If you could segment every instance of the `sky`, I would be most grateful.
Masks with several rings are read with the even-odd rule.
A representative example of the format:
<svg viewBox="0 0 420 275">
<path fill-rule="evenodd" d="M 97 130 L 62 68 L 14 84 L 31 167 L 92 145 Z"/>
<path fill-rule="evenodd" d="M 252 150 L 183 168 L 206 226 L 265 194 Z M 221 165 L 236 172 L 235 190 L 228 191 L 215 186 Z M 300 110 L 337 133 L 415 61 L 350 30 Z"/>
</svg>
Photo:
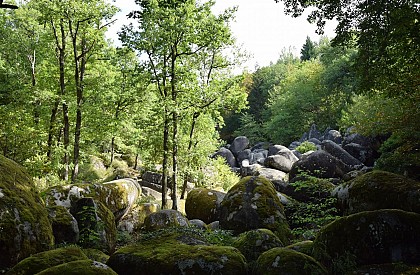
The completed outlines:
<svg viewBox="0 0 420 275">
<path fill-rule="evenodd" d="M 241 48 L 251 55 L 250 59 L 244 64 L 242 69 L 246 68 L 252 72 L 257 66 L 261 67 L 269 65 L 271 62 L 275 63 L 284 49 L 291 49 L 296 56 L 300 56 L 300 51 L 308 35 L 312 41 L 319 41 L 320 36 L 315 33 L 316 25 L 307 22 L 306 15 L 296 18 L 284 14 L 284 7 L 282 3 L 277 3 L 273 0 L 217 0 L 214 9 L 214 13 L 219 13 L 229 7 L 238 6 L 235 21 L 231 23 L 231 27 L 233 34 Z M 128 23 L 126 16 L 129 12 L 137 8 L 133 0 L 116 0 L 112 3 L 121 9 L 115 18 L 118 21 L 108 30 L 108 37 L 116 41 L 118 40 L 116 33 L 121 29 L 121 26 Z M 334 23 L 328 22 L 324 34 L 330 38 L 334 37 Z"/>
</svg>

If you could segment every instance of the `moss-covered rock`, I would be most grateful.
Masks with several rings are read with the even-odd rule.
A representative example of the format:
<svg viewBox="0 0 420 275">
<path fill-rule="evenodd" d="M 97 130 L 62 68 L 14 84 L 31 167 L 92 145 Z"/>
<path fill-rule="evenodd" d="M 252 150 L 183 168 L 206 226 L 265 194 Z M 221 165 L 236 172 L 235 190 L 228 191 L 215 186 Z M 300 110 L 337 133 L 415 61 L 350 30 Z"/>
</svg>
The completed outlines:
<svg viewBox="0 0 420 275">
<path fill-rule="evenodd" d="M 93 184 L 75 184 L 63 186 L 58 186 L 52 187 L 46 191 L 45 196 L 46 205 L 60 205 L 69 209 L 75 201 L 81 198 L 88 197 L 93 197 L 96 201 L 100 201 L 110 209 L 114 215 L 117 222 L 126 214 L 141 195 L 141 187 L 134 179 L 122 179 L 109 182 Z"/>
<path fill-rule="evenodd" d="M 106 254 L 100 250 L 91 248 L 86 248 L 82 250 L 85 255 L 90 259 L 94 261 L 100 262 L 106 264 L 107 260 L 109 259 L 109 255 Z"/>
<path fill-rule="evenodd" d="M 287 223 L 283 206 L 271 182 L 261 177 L 246 177 L 230 189 L 221 204 L 221 214 L 220 225 L 222 229 L 233 230 L 237 233 L 241 233 L 247 231 L 255 229 L 265 228 L 270 230 L 278 236 L 281 241 L 285 244 L 289 243 L 290 233 L 290 229 Z"/>
<path fill-rule="evenodd" d="M 108 266 L 102 263 L 90 260 L 80 260 L 78 261 L 74 261 L 55 266 L 45 270 L 36 275 L 55 275 L 59 274 L 74 275 L 116 275 L 118 274 Z"/>
<path fill-rule="evenodd" d="M 55 239 L 55 244 L 60 244 L 65 243 L 67 244 L 72 243 L 76 244 L 79 240 L 79 230 L 77 220 L 70 214 L 69 210 L 62 206 L 54 205 L 56 206 L 49 206 L 47 207 L 49 219 L 52 225 L 53 232 Z"/>
<path fill-rule="evenodd" d="M 233 244 L 234 248 L 235 247 L 244 255 L 248 262 L 256 261 L 261 254 L 266 251 L 276 247 L 284 247 L 280 240 L 274 233 L 267 229 L 256 229 L 258 230 L 253 230 L 245 232 L 239 235 Z"/>
<path fill-rule="evenodd" d="M 270 250 L 261 254 L 257 261 L 256 265 L 254 269 L 253 274 L 258 275 L 262 274 L 267 275 L 315 275 L 328 274 L 326 269 L 318 262 L 313 258 L 305 254 L 292 250 L 284 248 L 274 248 Z"/>
<path fill-rule="evenodd" d="M 208 224 L 212 222 L 220 219 L 220 205 L 225 195 L 225 193 L 218 191 L 208 189 L 204 188 L 198 188 L 190 191 L 187 196 L 185 208 L 186 214 L 189 219 L 199 219 Z"/>
<path fill-rule="evenodd" d="M 156 203 L 142 203 L 140 204 L 135 204 L 131 209 L 119 222 L 117 226 L 119 230 L 128 232 L 129 233 L 140 230 L 140 229 L 144 224 L 146 217 L 151 214 L 157 212 L 161 210 L 160 205 Z"/>
<path fill-rule="evenodd" d="M 406 211 L 415 212 L 420 214 L 420 183 L 400 175 L 395 174 L 383 171 L 372 171 L 361 176 L 336 188 L 333 193 L 339 200 L 345 214 L 351 214 L 364 211 L 368 211 L 382 209 L 401 209 Z"/>
<path fill-rule="evenodd" d="M 175 227 L 188 227 L 189 225 L 188 219 L 180 212 L 175 210 L 165 209 L 151 214 L 145 218 L 144 224 L 145 230 L 149 231 L 153 231 L 166 228 Z"/>
<path fill-rule="evenodd" d="M 85 248 L 95 248 L 111 253 L 114 251 L 116 244 L 116 238 L 117 232 L 113 213 L 104 205 L 100 202 L 95 202 L 94 198 L 82 198 L 77 201 L 72 208 L 71 212 L 78 222 L 78 225 L 80 234 L 79 245 Z"/>
<path fill-rule="evenodd" d="M 137 244 L 124 247 L 115 252 L 106 263 L 119 274 L 136 274 L 140 275 L 145 274 L 231 274 L 246 274 L 246 264 L 244 256 L 235 248 L 227 246 L 213 246 L 198 244 L 198 241 L 192 241 L 190 237 L 177 234 L 169 234 L 143 241 Z"/>
<path fill-rule="evenodd" d="M 33 255 L 21 261 L 10 270 L 7 273 L 7 275 L 26 275 L 35 274 L 49 268 L 65 263 L 73 261 L 82 260 L 87 260 L 88 258 L 82 251 L 79 247 L 73 246 L 69 246 L 39 253 Z"/>
<path fill-rule="evenodd" d="M 294 250 L 298 252 L 300 252 L 312 257 L 313 257 L 313 241 L 307 240 L 305 241 L 303 241 L 292 244 L 286 247 L 286 248 Z"/>
<path fill-rule="evenodd" d="M 349 267 L 365 265 L 397 262 L 401 262 L 409 264 L 420 264 L 420 240 L 419 236 L 420 228 L 420 214 L 393 209 L 394 210 L 379 210 L 362 212 L 338 219 L 321 229 L 314 242 L 314 256 L 323 263 L 333 272 L 341 270 L 343 266 Z"/>
<path fill-rule="evenodd" d="M 42 201 L 39 196 L 31 179 L 23 167 L 12 161 L 0 155 L 0 271 L 7 268 L 11 267 L 32 254 L 47 250 L 53 245 L 54 238 L 47 211 Z"/>
</svg>

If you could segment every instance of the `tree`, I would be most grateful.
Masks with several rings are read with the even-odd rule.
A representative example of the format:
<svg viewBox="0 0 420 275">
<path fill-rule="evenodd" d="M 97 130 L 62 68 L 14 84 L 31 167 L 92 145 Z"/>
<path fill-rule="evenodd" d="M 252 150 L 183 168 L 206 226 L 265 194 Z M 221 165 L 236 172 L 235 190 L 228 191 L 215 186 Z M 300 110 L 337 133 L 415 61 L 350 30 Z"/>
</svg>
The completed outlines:
<svg viewBox="0 0 420 275">
<path fill-rule="evenodd" d="M 301 51 L 299 52 L 301 53 L 300 60 L 302 61 L 306 61 L 316 57 L 316 52 L 315 47 L 316 49 L 316 44 L 313 42 L 312 41 L 308 35 L 305 42 L 305 43 L 302 47 Z"/>
<path fill-rule="evenodd" d="M 176 197 L 177 187 L 179 147 L 179 133 L 180 119 L 184 110 L 188 109 L 188 98 L 193 90 L 191 85 L 197 81 L 196 71 L 191 66 L 197 67 L 193 61 L 202 53 L 207 53 L 210 59 L 223 50 L 222 45 L 228 45 L 232 43 L 230 32 L 227 22 L 232 18 L 234 9 L 229 10 L 218 16 L 212 15 L 211 8 L 214 4 L 214 1 L 202 2 L 197 2 L 193 0 L 177 1 L 167 1 L 157 0 L 147 1 L 137 0 L 136 3 L 140 6 L 140 10 L 132 12 L 130 16 L 139 21 L 139 29 L 135 30 L 132 25 L 124 28 L 121 34 L 123 42 L 134 49 L 147 56 L 144 66 L 150 71 L 162 104 L 163 129 L 163 145 L 162 168 L 163 175 L 162 190 L 162 206 L 166 208 L 167 178 L 170 173 L 172 177 L 172 191 L 173 209 L 177 209 L 177 201 Z M 169 174 L 169 165 L 170 161 L 173 166 Z"/>
</svg>

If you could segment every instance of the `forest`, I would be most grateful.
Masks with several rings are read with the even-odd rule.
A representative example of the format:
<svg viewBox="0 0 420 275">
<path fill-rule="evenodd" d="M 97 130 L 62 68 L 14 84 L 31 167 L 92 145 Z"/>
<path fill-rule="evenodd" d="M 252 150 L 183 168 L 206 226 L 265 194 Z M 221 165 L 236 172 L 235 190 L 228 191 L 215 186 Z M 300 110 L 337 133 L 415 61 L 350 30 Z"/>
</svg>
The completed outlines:
<svg viewBox="0 0 420 275">
<path fill-rule="evenodd" d="M 283 48 L 277 61 L 253 71 L 238 70 L 247 59 L 246 49 L 238 45 L 230 27 L 238 7 L 232 7 L 219 14 L 213 13 L 214 0 L 139 0 L 127 16 L 132 20 L 119 31 L 120 47 L 105 37 L 119 9 L 109 0 L 26 0 L 19 3 L 0 1 L 0 185 L 0 274 L 361 274 L 418 274 L 420 270 L 420 173 L 420 5 L 414 0 L 351 1 L 341 0 L 273 0 L 283 3 L 287 15 L 297 17 L 309 10 L 308 21 L 317 25 L 317 32 L 322 35 L 326 20 L 336 19 L 335 37 L 312 41 L 308 35 L 298 57 L 290 50 Z M 351 147 L 360 150 L 351 155 Z"/>
</svg>

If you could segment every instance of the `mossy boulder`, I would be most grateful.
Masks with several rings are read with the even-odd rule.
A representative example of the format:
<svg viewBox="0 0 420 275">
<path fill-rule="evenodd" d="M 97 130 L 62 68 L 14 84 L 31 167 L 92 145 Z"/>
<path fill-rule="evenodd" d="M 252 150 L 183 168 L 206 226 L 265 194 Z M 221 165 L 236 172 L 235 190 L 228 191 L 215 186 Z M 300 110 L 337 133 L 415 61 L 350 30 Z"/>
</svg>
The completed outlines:
<svg viewBox="0 0 420 275">
<path fill-rule="evenodd" d="M 420 214 L 393 209 L 386 210 L 367 211 L 340 218 L 322 228 L 314 241 L 314 253 L 315 257 L 327 266 L 333 272 L 337 270 L 340 266 L 353 264 L 357 266 L 386 263 L 400 262 L 410 264 L 420 264 L 420 240 L 419 236 L 420 228 Z"/>
<path fill-rule="evenodd" d="M 234 242 L 232 246 L 236 247 L 240 252 L 244 255 L 248 262 L 256 261 L 261 254 L 266 251 L 272 248 L 279 247 L 283 247 L 283 245 L 279 238 L 272 232 L 267 229 L 258 229 L 241 233 Z"/>
<path fill-rule="evenodd" d="M 420 183 L 402 176 L 388 172 L 377 170 L 364 174 L 349 182 L 339 186 L 335 189 L 333 193 L 338 199 L 345 214 L 351 214 L 364 211 L 368 211 L 382 209 L 401 209 L 406 211 L 420 213 Z"/>
<path fill-rule="evenodd" d="M 220 219 L 220 205 L 222 201 L 225 196 L 225 193 L 218 191 L 208 189 L 204 188 L 198 188 L 190 191 L 187 196 L 185 208 L 186 214 L 189 219 L 199 219 L 208 224 L 212 222 Z"/>
<path fill-rule="evenodd" d="M 114 251 L 116 244 L 116 238 L 117 232 L 113 213 L 104 205 L 100 202 L 96 202 L 93 198 L 81 198 L 75 203 L 71 209 L 71 213 L 77 219 L 80 234 L 80 238 L 78 244 L 84 248 L 94 248 L 111 253 Z"/>
<path fill-rule="evenodd" d="M 109 255 L 106 254 L 102 251 L 97 249 L 91 248 L 85 248 L 81 250 L 83 251 L 83 253 L 91 260 L 99 262 L 106 264 L 107 260 L 109 259 Z"/>
<path fill-rule="evenodd" d="M 75 201 L 81 198 L 88 197 L 92 197 L 97 201 L 101 202 L 111 210 L 115 217 L 116 223 L 129 211 L 133 205 L 141 195 L 141 187 L 135 180 L 127 178 L 104 183 L 88 184 L 76 184 L 52 187 L 46 191 L 45 200 L 47 205 L 60 205 L 70 209 Z"/>
<path fill-rule="evenodd" d="M 55 205 L 53 206 L 49 206 L 47 207 L 49 219 L 52 225 L 53 232 L 55 239 L 55 244 L 60 244 L 64 243 L 67 244 L 72 243 L 76 244 L 79 240 L 79 230 L 77 220 L 70 214 L 69 210 L 62 206 Z"/>
<path fill-rule="evenodd" d="M 35 254 L 21 261 L 10 270 L 7 273 L 7 275 L 25 275 L 36 274 L 46 269 L 65 263 L 80 260 L 87 260 L 88 258 L 82 251 L 79 247 L 73 246 L 68 246 L 70 247 L 65 247 L 47 251 Z"/>
<path fill-rule="evenodd" d="M 146 240 L 143 240 L 137 244 L 124 247 L 115 252 L 106 263 L 119 274 L 135 274 L 139 275 L 160 274 L 223 274 L 239 275 L 246 274 L 247 270 L 246 263 L 244 256 L 235 248 L 227 246 L 214 246 L 199 244 L 199 241 L 192 241 L 191 237 L 185 236 L 181 234 L 164 234 L 164 235 Z"/>
<path fill-rule="evenodd" d="M 267 251 L 260 255 L 257 261 L 252 274 L 258 275 L 262 274 L 267 275 L 316 275 L 328 274 L 326 269 L 318 262 L 313 258 L 305 254 L 298 252 L 294 250 L 283 248 L 274 248 Z"/>
<path fill-rule="evenodd" d="M 161 210 L 157 212 L 151 214 L 146 217 L 144 222 L 144 226 L 146 231 L 155 231 L 161 229 L 173 227 L 188 227 L 189 225 L 188 219 L 180 212 L 176 210 L 167 209 L 165 210 Z"/>
<path fill-rule="evenodd" d="M 139 204 L 136 204 L 131 208 L 130 212 L 125 215 L 119 222 L 117 226 L 118 229 L 130 233 L 140 230 L 143 225 L 145 220 L 147 216 L 153 213 L 157 212 L 161 210 L 160 205 L 156 203 L 143 203 Z"/>
<path fill-rule="evenodd" d="M 47 211 L 42 201 L 39 196 L 31 179 L 23 167 L 12 161 L 0 155 L 0 271 L 7 268 L 11 267 L 32 254 L 47 250 L 53 245 L 54 239 L 52 228 L 49 220 Z"/>
<path fill-rule="evenodd" d="M 292 244 L 286 247 L 286 248 L 294 250 L 298 252 L 300 252 L 312 257 L 313 257 L 313 241 L 309 240 L 305 240 L 307 241 L 303 241 Z"/>
<path fill-rule="evenodd" d="M 88 260 L 80 260 L 78 261 L 74 261 L 55 266 L 36 274 L 39 275 L 55 275 L 59 274 L 74 275 L 116 275 L 118 274 L 108 266 L 102 263 L 96 261 Z"/>
<path fill-rule="evenodd" d="M 278 236 L 282 243 L 288 244 L 290 235 L 290 229 L 287 223 L 283 207 L 272 183 L 264 178 L 260 177 L 245 177 L 230 189 L 223 200 L 221 206 L 221 214 L 220 225 L 222 229 L 231 230 L 238 234 L 250 230 L 264 228 L 268 229 Z"/>
</svg>

